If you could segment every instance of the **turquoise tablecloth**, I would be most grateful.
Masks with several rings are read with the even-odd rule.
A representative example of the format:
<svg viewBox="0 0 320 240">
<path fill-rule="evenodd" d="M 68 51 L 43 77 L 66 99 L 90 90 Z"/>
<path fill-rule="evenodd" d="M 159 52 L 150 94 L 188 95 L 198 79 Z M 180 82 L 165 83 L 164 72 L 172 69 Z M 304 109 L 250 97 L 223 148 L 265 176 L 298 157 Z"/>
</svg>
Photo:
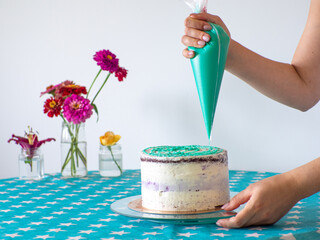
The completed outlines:
<svg viewBox="0 0 320 240">
<path fill-rule="evenodd" d="M 227 229 L 219 227 L 214 224 L 202 225 L 176 225 L 155 223 L 145 220 L 126 217 L 115 213 L 110 210 L 110 204 L 119 199 L 140 194 L 140 170 L 127 170 L 121 177 L 113 178 L 101 178 L 97 172 L 90 172 L 88 177 L 79 179 L 61 179 L 59 174 L 55 175 L 47 175 L 42 181 L 25 181 L 14 178 L 0 180 L 0 239 L 113 239 L 158 239 L 269 239 L 285 239 L 289 240 L 300 239 L 320 239 L 319 200 L 319 193 L 299 202 L 286 216 L 273 226 L 261 226 L 244 229 Z M 251 183 L 273 175 L 273 173 L 268 173 L 237 171 L 230 171 L 230 183 L 231 191 L 241 191 Z"/>
</svg>

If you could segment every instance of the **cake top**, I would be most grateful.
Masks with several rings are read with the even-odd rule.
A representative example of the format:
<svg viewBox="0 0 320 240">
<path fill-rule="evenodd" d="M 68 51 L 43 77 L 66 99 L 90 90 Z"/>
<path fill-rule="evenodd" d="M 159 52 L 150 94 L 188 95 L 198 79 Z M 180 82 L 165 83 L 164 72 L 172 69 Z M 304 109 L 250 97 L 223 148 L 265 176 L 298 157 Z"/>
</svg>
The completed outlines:
<svg viewBox="0 0 320 240">
<path fill-rule="evenodd" d="M 145 154 L 156 157 L 183 157 L 200 156 L 211 155 L 219 153 L 223 151 L 224 150 L 216 147 L 208 146 L 192 145 L 188 145 L 186 146 L 161 146 L 151 147 L 147 148 L 142 151 Z"/>
</svg>

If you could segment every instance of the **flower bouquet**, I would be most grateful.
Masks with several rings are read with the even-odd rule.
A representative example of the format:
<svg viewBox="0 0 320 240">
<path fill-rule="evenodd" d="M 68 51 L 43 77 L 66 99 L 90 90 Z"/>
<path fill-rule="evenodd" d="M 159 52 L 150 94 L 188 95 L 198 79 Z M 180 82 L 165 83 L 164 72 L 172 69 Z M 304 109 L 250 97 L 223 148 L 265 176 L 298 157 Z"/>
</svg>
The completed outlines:
<svg viewBox="0 0 320 240">
<path fill-rule="evenodd" d="M 61 172 L 63 176 L 85 176 L 87 172 L 86 142 L 84 135 L 84 124 L 92 115 L 94 110 L 98 117 L 98 109 L 94 102 L 109 78 L 113 72 L 120 82 L 127 76 L 127 70 L 119 66 L 119 59 L 113 53 L 108 50 L 102 50 L 95 53 L 93 58 L 100 67 L 98 72 L 91 84 L 88 91 L 85 86 L 81 86 L 76 84 L 72 81 L 67 80 L 57 85 L 51 85 L 46 88 L 46 91 L 42 92 L 41 95 L 47 94 L 52 95 L 45 101 L 44 108 L 44 113 L 51 118 L 60 116 L 63 120 L 61 141 L 62 151 L 62 165 Z M 102 71 L 107 71 L 108 74 L 95 95 L 92 100 L 89 100 L 89 94 L 98 77 Z"/>
<path fill-rule="evenodd" d="M 20 178 L 29 179 L 41 179 L 43 176 L 43 159 L 42 155 L 40 151 L 40 146 L 47 142 L 54 141 L 56 140 L 53 138 L 49 138 L 39 141 L 37 134 L 33 132 L 32 128 L 29 127 L 29 131 L 25 133 L 25 137 L 17 136 L 13 134 L 11 138 L 7 141 L 10 143 L 12 141 L 21 146 L 21 153 L 19 157 Z M 28 165 L 30 166 L 26 169 L 24 165 Z M 22 166 L 22 162 L 25 164 Z M 35 166 L 33 165 L 38 164 Z"/>
</svg>

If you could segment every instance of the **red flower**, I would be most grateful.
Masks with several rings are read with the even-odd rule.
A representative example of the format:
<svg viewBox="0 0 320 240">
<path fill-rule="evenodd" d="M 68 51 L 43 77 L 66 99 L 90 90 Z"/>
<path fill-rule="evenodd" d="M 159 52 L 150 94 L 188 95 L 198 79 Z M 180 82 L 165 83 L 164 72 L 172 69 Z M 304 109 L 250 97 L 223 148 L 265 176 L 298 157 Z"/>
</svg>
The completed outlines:
<svg viewBox="0 0 320 240">
<path fill-rule="evenodd" d="M 126 78 L 127 74 L 128 71 L 124 68 L 119 67 L 115 73 L 115 75 L 118 79 L 119 81 L 123 81 L 123 78 Z"/>
<path fill-rule="evenodd" d="M 61 112 L 62 108 L 63 100 L 64 99 L 60 98 L 59 99 L 51 97 L 45 101 L 44 108 L 44 113 L 47 113 L 48 117 L 59 116 Z"/>
<path fill-rule="evenodd" d="M 17 136 L 13 134 L 11 139 L 8 140 L 9 144 L 12 140 L 13 141 L 17 144 L 18 144 L 24 149 L 25 149 L 28 156 L 27 157 L 31 159 L 32 159 L 33 156 L 35 151 L 43 144 L 46 142 L 55 141 L 55 139 L 54 138 L 50 138 L 43 140 L 39 141 L 38 138 L 38 136 L 34 133 L 32 132 L 32 128 L 29 132 L 30 133 L 25 133 L 25 136 L 27 137 L 23 137 Z"/>
<path fill-rule="evenodd" d="M 64 98 L 69 96 L 73 94 L 79 95 L 82 94 L 87 94 L 87 92 L 86 87 L 72 84 L 70 85 L 64 86 L 58 89 L 56 92 L 57 95 L 62 97 Z"/>
<path fill-rule="evenodd" d="M 41 93 L 40 97 L 45 94 L 48 93 L 54 96 L 61 87 L 74 84 L 72 81 L 67 80 L 59 84 L 55 85 L 51 85 L 46 88 L 46 91 L 42 92 Z"/>
</svg>

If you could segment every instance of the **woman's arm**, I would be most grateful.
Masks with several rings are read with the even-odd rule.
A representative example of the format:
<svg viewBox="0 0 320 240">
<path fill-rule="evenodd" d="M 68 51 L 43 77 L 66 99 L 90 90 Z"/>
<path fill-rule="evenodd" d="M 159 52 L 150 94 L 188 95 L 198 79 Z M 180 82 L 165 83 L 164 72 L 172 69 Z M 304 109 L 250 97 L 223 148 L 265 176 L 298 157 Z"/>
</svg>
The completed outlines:
<svg viewBox="0 0 320 240">
<path fill-rule="evenodd" d="M 277 62 L 263 57 L 246 48 L 235 41 L 231 39 L 226 66 L 226 70 L 237 76 L 265 95 L 277 101 L 302 111 L 306 111 L 316 104 L 320 98 L 320 0 L 311 0 L 310 10 L 306 26 L 297 48 L 291 64 Z M 185 20 L 186 30 L 186 35 L 182 37 L 182 42 L 187 46 L 203 47 L 203 43 L 207 41 L 205 37 L 209 36 L 203 32 L 209 21 L 221 25 L 230 37 L 230 34 L 227 28 L 219 17 L 204 13 L 200 14 L 192 14 Z M 185 57 L 193 57 L 193 53 L 185 49 L 183 53 Z"/>
<path fill-rule="evenodd" d="M 247 203 L 244 209 L 239 212 L 236 216 L 228 219 L 222 219 L 217 222 L 217 225 L 229 228 L 237 228 L 255 225 L 272 224 L 276 222 L 286 214 L 298 201 L 315 193 L 320 191 L 320 158 L 317 158 L 309 163 L 288 172 L 264 179 L 251 185 L 231 199 L 229 203 L 223 206 L 224 209 L 230 211 L 236 209 L 242 204 Z"/>
</svg>

